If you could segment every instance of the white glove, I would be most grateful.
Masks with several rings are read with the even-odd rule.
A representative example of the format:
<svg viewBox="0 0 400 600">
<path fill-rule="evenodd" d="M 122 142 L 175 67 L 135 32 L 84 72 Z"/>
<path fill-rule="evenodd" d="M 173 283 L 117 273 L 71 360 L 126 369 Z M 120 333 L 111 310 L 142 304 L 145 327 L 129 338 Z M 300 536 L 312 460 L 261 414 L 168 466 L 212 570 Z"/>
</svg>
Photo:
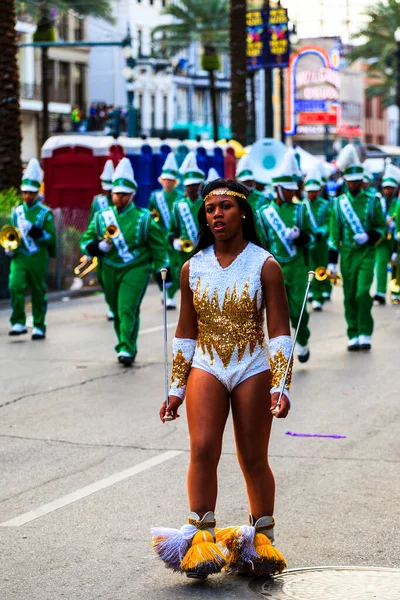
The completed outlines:
<svg viewBox="0 0 400 600">
<path fill-rule="evenodd" d="M 285 238 L 288 240 L 292 240 L 297 239 L 300 235 L 300 230 L 296 227 L 292 227 L 294 228 L 287 228 L 285 231 Z"/>
<path fill-rule="evenodd" d="M 361 233 L 355 234 L 353 238 L 356 243 L 360 245 L 364 244 L 368 241 L 369 237 L 367 233 L 363 232 L 365 233 Z"/>
<path fill-rule="evenodd" d="M 327 267 L 327 271 L 330 273 L 335 277 L 337 273 L 337 265 L 332 263 L 329 263 Z"/>
<path fill-rule="evenodd" d="M 112 243 L 111 245 L 106 239 L 104 239 L 99 242 L 99 249 L 104 253 L 106 253 L 110 251 L 112 247 Z"/>
<path fill-rule="evenodd" d="M 391 261 L 392 263 L 397 262 L 398 258 L 398 256 L 397 252 L 394 252 L 391 256 Z"/>
<path fill-rule="evenodd" d="M 181 251 L 181 240 L 179 238 L 175 238 L 173 241 L 173 248 L 177 251 Z"/>
<path fill-rule="evenodd" d="M 394 218 L 388 218 L 386 222 L 387 228 L 392 234 L 395 228 L 395 223 L 393 219 Z"/>
<path fill-rule="evenodd" d="M 5 253 L 9 258 L 13 257 L 14 253 L 14 251 L 13 250 L 5 249 Z"/>
</svg>

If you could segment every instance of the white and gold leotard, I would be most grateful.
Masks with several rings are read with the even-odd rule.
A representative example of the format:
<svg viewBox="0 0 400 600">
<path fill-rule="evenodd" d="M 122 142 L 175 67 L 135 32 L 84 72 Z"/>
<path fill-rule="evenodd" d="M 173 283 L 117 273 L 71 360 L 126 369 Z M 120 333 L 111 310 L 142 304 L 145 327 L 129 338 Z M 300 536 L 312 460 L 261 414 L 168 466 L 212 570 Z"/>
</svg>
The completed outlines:
<svg viewBox="0 0 400 600">
<path fill-rule="evenodd" d="M 247 378 L 269 369 L 267 346 L 264 331 L 264 316 L 265 306 L 261 280 L 261 273 L 264 263 L 271 257 L 270 253 L 252 243 L 248 243 L 246 247 L 227 268 L 222 268 L 216 257 L 213 245 L 199 252 L 190 259 L 190 270 L 189 283 L 198 320 L 198 332 L 192 366 L 206 371 L 213 375 L 230 391 Z"/>
</svg>

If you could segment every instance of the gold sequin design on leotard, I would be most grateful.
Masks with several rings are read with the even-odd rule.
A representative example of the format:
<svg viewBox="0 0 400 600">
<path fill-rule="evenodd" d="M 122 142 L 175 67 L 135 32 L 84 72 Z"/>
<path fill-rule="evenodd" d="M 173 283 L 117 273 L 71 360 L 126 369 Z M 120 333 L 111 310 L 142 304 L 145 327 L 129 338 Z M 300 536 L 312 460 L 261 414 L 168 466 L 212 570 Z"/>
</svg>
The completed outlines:
<svg viewBox="0 0 400 600">
<path fill-rule="evenodd" d="M 278 388 L 283 380 L 286 372 L 288 361 L 284 354 L 283 350 L 280 348 L 275 354 L 273 358 L 269 355 L 269 362 L 270 360 L 272 378 L 271 385 L 272 388 Z M 285 384 L 285 388 L 290 389 L 292 374 L 292 370 L 293 360 L 292 358 L 287 378 Z"/>
<path fill-rule="evenodd" d="M 193 299 L 198 318 L 198 325 L 197 346 L 201 348 L 203 355 L 208 351 L 212 365 L 214 361 L 213 349 L 218 354 L 225 368 L 228 367 L 236 346 L 238 350 L 238 362 L 240 362 L 248 346 L 251 356 L 258 344 L 262 348 L 264 344 L 263 317 L 263 304 L 258 309 L 258 289 L 255 293 L 253 299 L 250 298 L 248 279 L 245 284 L 240 298 L 235 284 L 231 293 L 230 287 L 226 289 L 222 308 L 220 308 L 217 289 L 215 289 L 210 302 L 209 295 L 209 288 L 208 284 L 201 295 L 201 282 L 199 277 Z"/>
<path fill-rule="evenodd" d="M 179 387 L 186 386 L 187 381 L 191 367 L 192 361 L 187 361 L 185 358 L 181 349 L 179 349 L 176 355 L 173 360 L 171 379 L 171 383 L 172 385 L 175 381 Z"/>
</svg>

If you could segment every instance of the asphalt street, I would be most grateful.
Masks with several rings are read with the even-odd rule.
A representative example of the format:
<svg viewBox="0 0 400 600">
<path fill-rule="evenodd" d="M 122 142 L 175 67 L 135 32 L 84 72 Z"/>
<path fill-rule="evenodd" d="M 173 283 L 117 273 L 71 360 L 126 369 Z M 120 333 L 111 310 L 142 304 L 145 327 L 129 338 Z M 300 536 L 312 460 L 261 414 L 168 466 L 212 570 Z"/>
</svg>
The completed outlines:
<svg viewBox="0 0 400 600">
<path fill-rule="evenodd" d="M 153 557 L 150 542 L 151 525 L 179 527 L 186 521 L 188 511 L 185 484 L 188 455 L 188 436 L 184 415 L 176 422 L 162 425 L 157 417 L 164 390 L 162 314 L 159 293 L 153 285 L 144 298 L 137 364 L 130 370 L 117 365 L 112 325 L 105 320 L 105 303 L 100 295 L 49 304 L 48 336 L 45 342 L 32 342 L 29 337 L 8 338 L 9 309 L 0 309 L 0 362 L 1 366 L 0 431 L 1 480 L 0 491 L 0 599 L 5 600 L 174 600 L 197 598 L 256 598 L 250 579 L 220 575 L 200 584 L 170 573 Z M 322 314 L 311 314 L 311 360 L 303 366 L 296 362 L 293 383 L 293 408 L 287 420 L 274 422 L 270 459 L 277 479 L 276 542 L 292 568 L 334 565 L 400 568 L 400 385 L 399 374 L 400 306 L 374 307 L 376 329 L 371 353 L 347 353 L 341 291 L 337 290 Z M 244 485 L 236 459 L 231 423 L 228 423 L 219 473 L 220 483 L 217 516 L 219 526 L 246 523 L 247 507 Z M 339 434 L 346 438 L 287 436 L 287 431 L 306 434 Z M 170 340 L 177 320 L 177 312 L 169 312 Z M 393 589 L 393 600 L 400 597 Z"/>
</svg>

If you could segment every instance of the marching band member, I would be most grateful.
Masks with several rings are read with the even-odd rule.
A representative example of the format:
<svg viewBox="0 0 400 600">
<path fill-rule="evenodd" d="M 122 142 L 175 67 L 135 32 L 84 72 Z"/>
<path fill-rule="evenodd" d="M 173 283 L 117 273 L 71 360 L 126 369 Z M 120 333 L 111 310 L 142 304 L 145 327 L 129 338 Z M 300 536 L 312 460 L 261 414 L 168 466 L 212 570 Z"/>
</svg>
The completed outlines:
<svg viewBox="0 0 400 600">
<path fill-rule="evenodd" d="M 177 189 L 179 182 L 179 177 L 178 166 L 173 152 L 170 152 L 167 157 L 162 169 L 159 179 L 162 189 L 153 191 L 150 196 L 149 205 L 149 209 L 162 231 L 167 235 L 170 227 L 171 219 L 171 212 L 174 203 L 181 195 Z M 166 308 L 169 310 L 176 308 L 176 302 L 174 298 L 176 292 L 179 288 L 180 262 L 178 252 L 171 247 L 169 254 L 172 280 L 172 284 L 167 290 L 167 295 Z"/>
<path fill-rule="evenodd" d="M 25 307 L 25 291 L 28 286 L 31 292 L 33 323 L 32 340 L 44 340 L 46 335 L 46 324 L 45 320 L 47 308 L 46 283 L 46 276 L 49 257 L 54 257 L 56 253 L 56 235 L 53 212 L 38 200 L 38 195 L 43 179 L 43 172 L 37 159 L 33 158 L 29 162 L 23 177 L 21 187 L 23 203 L 13 209 L 10 224 L 18 229 L 21 237 L 18 248 L 13 251 L 6 250 L 6 254 L 11 258 L 9 285 L 12 308 L 10 336 L 16 336 L 27 333 Z"/>
<path fill-rule="evenodd" d="M 179 170 L 182 176 L 185 187 L 185 195 L 174 202 L 172 209 L 168 238 L 173 247 L 176 252 L 178 272 L 179 274 L 182 266 L 187 259 L 189 254 L 197 244 L 198 232 L 198 214 L 199 210 L 202 205 L 202 198 L 199 193 L 200 188 L 205 179 L 205 175 L 203 171 L 198 168 L 195 152 L 189 152 L 185 158 Z"/>
<path fill-rule="evenodd" d="M 292 327 L 296 328 L 300 317 L 303 299 L 307 284 L 307 269 L 305 250 L 313 241 L 312 229 L 305 205 L 301 203 L 293 204 L 293 198 L 298 186 L 299 168 L 292 150 L 288 150 L 282 162 L 279 174 L 271 179 L 276 191 L 276 199 L 256 212 L 259 236 L 264 246 L 271 252 L 282 268 L 289 306 Z M 300 362 L 307 362 L 310 355 L 308 344 L 310 333 L 308 326 L 309 316 L 305 309 L 301 322 L 296 347 L 296 352 Z"/>
<path fill-rule="evenodd" d="M 236 180 L 244 184 L 251 191 L 247 199 L 254 213 L 259 208 L 266 203 L 266 196 L 255 188 L 255 184 L 254 175 L 249 156 L 245 153 L 238 161 L 236 172 Z"/>
<path fill-rule="evenodd" d="M 154 550 L 169 568 L 193 578 L 202 579 L 225 568 L 230 572 L 244 572 L 254 575 L 268 575 L 281 572 L 285 566 L 285 559 L 274 546 L 274 479 L 268 461 L 268 443 L 272 422 L 271 412 L 276 406 L 280 389 L 285 390 L 277 417 L 285 418 L 289 410 L 289 383 L 284 378 L 292 344 L 287 303 L 281 269 L 270 253 L 261 248 L 256 232 L 253 213 L 246 198 L 249 193 L 248 188 L 232 180 L 217 179 L 203 190 L 204 203 L 199 212 L 200 234 L 196 252 L 183 267 L 181 274 L 181 311 L 173 345 L 173 366 L 168 408 L 163 402 L 160 412 L 162 422 L 167 417 L 177 418 L 179 409 L 185 397 L 190 439 L 190 463 L 188 476 L 189 520 L 180 530 L 158 527 L 152 529 Z M 221 451 L 223 434 L 231 406 L 239 462 L 245 479 L 250 509 L 250 524 L 217 530 L 214 513 L 217 497 L 217 469 Z M 265 308 L 270 341 L 268 354 L 263 328 Z"/>
<path fill-rule="evenodd" d="M 86 255 L 100 257 L 103 261 L 103 277 L 106 299 L 114 314 L 114 326 L 118 341 L 115 349 L 118 354 L 118 361 L 128 367 L 134 362 L 137 351 L 137 340 L 139 329 L 140 306 L 148 285 L 153 263 L 158 279 L 161 279 L 160 274 L 161 269 L 169 265 L 166 237 L 153 219 L 149 210 L 136 208 L 133 201 L 137 187 L 131 163 L 126 157 L 119 162 L 113 176 L 112 200 L 113 206 L 97 212 L 88 229 L 83 235 L 81 241 L 81 250 Z"/>
<path fill-rule="evenodd" d="M 112 188 L 112 179 L 114 170 L 113 161 L 110 159 L 106 161 L 100 178 L 103 193 L 95 196 L 92 202 L 89 217 L 89 225 L 97 212 L 106 208 L 112 206 L 112 196 L 111 192 Z M 102 262 L 101 258 L 98 258 L 96 269 L 98 282 L 104 294 L 104 286 L 102 270 Z M 110 307 L 108 307 L 107 314 L 107 318 L 110 322 L 114 319 L 114 315 Z"/>
<path fill-rule="evenodd" d="M 335 199 L 331 214 L 329 244 L 330 248 L 328 270 L 332 275 L 336 275 L 338 256 L 340 252 L 340 264 L 343 283 L 345 316 L 347 324 L 348 351 L 370 350 L 372 341 L 373 323 L 370 290 L 373 280 L 376 249 L 375 244 L 385 233 L 385 223 L 379 198 L 362 190 L 363 180 L 363 167 L 358 158 L 355 147 L 349 144 L 342 149 L 337 159 L 338 168 L 342 171 L 348 190 Z"/>
<path fill-rule="evenodd" d="M 376 260 L 375 264 L 377 284 L 376 293 L 373 299 L 381 305 L 386 304 L 386 296 L 388 276 L 388 264 L 390 263 L 393 250 L 393 239 L 395 228 L 395 221 L 397 201 L 400 178 L 400 169 L 392 164 L 387 164 L 382 181 L 382 194 L 379 195 L 381 201 L 382 209 L 386 222 L 386 226 L 385 237 L 378 241 L 376 248 Z"/>
<path fill-rule="evenodd" d="M 330 206 L 329 201 L 323 199 L 320 195 L 323 183 L 320 179 L 321 173 L 319 166 L 317 166 L 309 172 L 305 180 L 305 186 L 306 197 L 303 201 L 307 211 L 314 237 L 314 241 L 310 247 L 309 252 L 309 267 L 314 271 L 319 267 L 327 268 L 328 260 L 328 248 L 327 241 L 329 233 Z M 332 286 L 328 278 L 324 281 L 319 281 L 314 277 L 311 286 L 312 307 L 314 311 L 321 311 L 325 300 L 329 298 Z"/>
</svg>

